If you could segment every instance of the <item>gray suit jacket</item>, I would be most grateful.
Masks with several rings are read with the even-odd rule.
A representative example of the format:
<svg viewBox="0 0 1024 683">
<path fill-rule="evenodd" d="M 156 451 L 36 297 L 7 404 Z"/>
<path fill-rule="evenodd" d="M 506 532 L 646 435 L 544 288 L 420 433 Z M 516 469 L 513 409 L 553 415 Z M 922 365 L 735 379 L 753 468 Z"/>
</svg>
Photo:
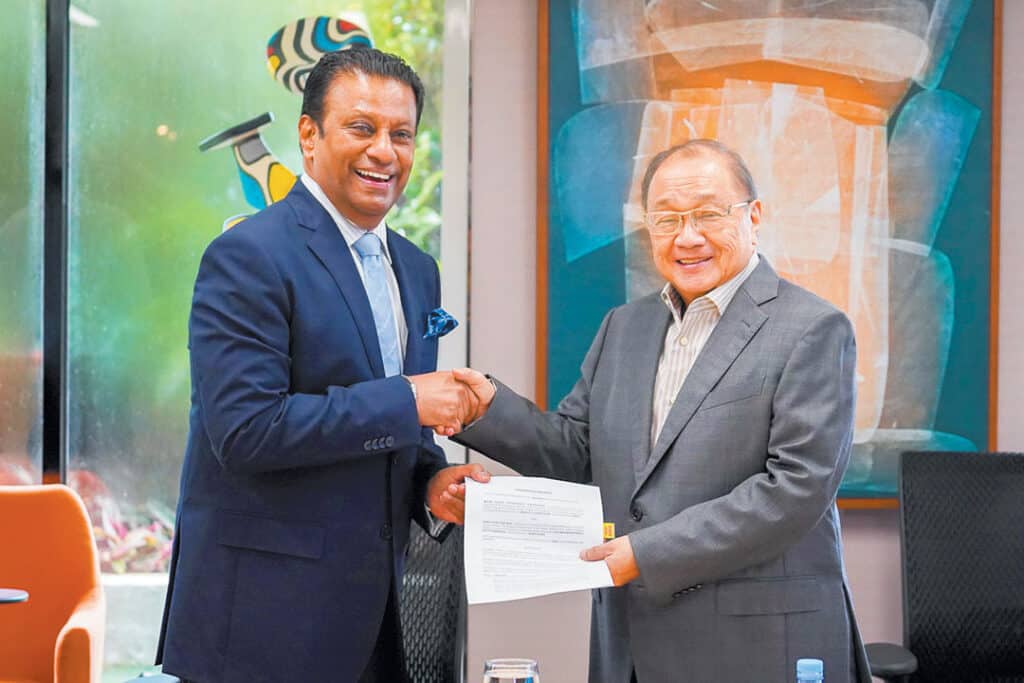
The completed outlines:
<svg viewBox="0 0 1024 683">
<path fill-rule="evenodd" d="M 595 590 L 592 621 L 590 681 L 604 683 L 627 683 L 634 666 L 640 683 L 794 681 L 796 659 L 806 656 L 824 659 L 826 682 L 871 681 L 845 581 L 836 493 L 848 461 L 853 430 L 855 355 L 854 335 L 848 319 L 829 303 L 778 277 L 764 258 L 735 296 L 689 373 L 655 445 L 650 442 L 654 380 L 670 314 L 657 293 L 609 311 L 582 365 L 580 379 L 555 412 L 544 412 L 501 384 L 487 414 L 461 434 L 457 440 L 528 475 L 596 483 L 602 491 L 605 519 L 614 523 L 618 535 L 629 534 L 641 577 L 626 587 Z"/>
</svg>

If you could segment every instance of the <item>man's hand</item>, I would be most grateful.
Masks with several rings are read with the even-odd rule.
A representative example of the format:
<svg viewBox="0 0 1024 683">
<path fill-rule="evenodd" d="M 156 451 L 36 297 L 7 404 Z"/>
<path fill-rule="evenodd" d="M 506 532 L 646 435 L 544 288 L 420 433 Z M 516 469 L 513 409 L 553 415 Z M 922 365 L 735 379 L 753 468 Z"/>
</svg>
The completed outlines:
<svg viewBox="0 0 1024 683">
<path fill-rule="evenodd" d="M 431 512 L 436 518 L 462 525 L 464 520 L 465 512 L 465 486 L 464 482 L 467 477 L 482 483 L 488 482 L 492 476 L 479 464 L 467 464 L 447 467 L 441 470 L 430 479 L 427 488 L 427 504 Z"/>
<path fill-rule="evenodd" d="M 470 388 L 478 400 L 478 409 L 472 420 L 466 420 L 467 424 L 481 417 L 488 409 L 495 395 L 495 385 L 482 373 L 471 368 L 453 369 L 452 373 L 455 379 Z"/>
<path fill-rule="evenodd" d="M 613 582 L 615 586 L 622 586 L 638 578 L 640 574 L 635 560 L 630 541 L 628 535 L 614 539 L 603 544 L 586 549 L 580 553 L 581 560 L 594 561 L 604 560 L 608 566 Z"/>
<path fill-rule="evenodd" d="M 439 435 L 450 436 L 461 430 L 463 425 L 473 420 L 479 411 L 479 400 L 474 392 L 466 385 L 456 380 L 451 372 L 435 372 L 407 377 L 415 386 L 417 412 L 421 425 L 432 427 Z"/>
</svg>

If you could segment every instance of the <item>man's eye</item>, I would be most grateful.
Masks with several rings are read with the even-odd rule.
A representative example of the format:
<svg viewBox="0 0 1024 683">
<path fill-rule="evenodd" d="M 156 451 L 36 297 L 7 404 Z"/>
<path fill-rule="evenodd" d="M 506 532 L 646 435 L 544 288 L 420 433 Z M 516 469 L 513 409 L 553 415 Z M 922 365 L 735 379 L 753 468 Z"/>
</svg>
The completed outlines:
<svg viewBox="0 0 1024 683">
<path fill-rule="evenodd" d="M 366 124 L 353 124 L 351 127 L 352 130 L 360 134 L 367 135 L 373 135 L 373 128 Z"/>
<path fill-rule="evenodd" d="M 655 220 L 655 227 L 663 229 L 673 229 L 677 223 L 678 217 L 673 214 L 668 214 L 657 217 Z"/>
<path fill-rule="evenodd" d="M 693 213 L 693 218 L 697 221 L 703 222 L 708 221 L 714 221 L 725 217 L 725 214 L 717 210 L 701 210 Z"/>
<path fill-rule="evenodd" d="M 409 131 L 397 131 L 393 134 L 395 138 L 402 141 L 407 141 L 412 140 L 413 136 Z"/>
</svg>

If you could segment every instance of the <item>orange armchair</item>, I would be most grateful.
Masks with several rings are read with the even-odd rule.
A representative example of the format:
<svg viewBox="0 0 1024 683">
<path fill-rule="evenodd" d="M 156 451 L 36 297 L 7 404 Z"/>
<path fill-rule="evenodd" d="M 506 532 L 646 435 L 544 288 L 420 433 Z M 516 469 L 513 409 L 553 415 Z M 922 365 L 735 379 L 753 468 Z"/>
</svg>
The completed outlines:
<svg viewBox="0 0 1024 683">
<path fill-rule="evenodd" d="M 90 522 L 82 501 L 72 489 L 62 485 L 0 486 L 0 587 L 24 589 L 31 595 L 26 603 L 0 605 L 0 683 L 99 683 L 102 666 L 105 602 Z"/>
</svg>

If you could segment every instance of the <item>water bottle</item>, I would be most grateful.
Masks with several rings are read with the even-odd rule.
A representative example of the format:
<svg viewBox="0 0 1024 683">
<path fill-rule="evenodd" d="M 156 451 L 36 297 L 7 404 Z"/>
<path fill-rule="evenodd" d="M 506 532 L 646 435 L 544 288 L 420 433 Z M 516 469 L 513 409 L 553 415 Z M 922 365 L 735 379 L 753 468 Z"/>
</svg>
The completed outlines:
<svg viewBox="0 0 1024 683">
<path fill-rule="evenodd" d="M 529 659 L 514 659 L 504 658 L 502 659 L 490 659 L 485 662 L 483 683 L 540 683 L 539 670 L 537 661 Z"/>
<path fill-rule="evenodd" d="M 805 658 L 806 659 L 799 659 L 796 664 L 796 683 L 822 683 L 824 679 L 823 671 L 824 667 L 822 660 Z"/>
</svg>

